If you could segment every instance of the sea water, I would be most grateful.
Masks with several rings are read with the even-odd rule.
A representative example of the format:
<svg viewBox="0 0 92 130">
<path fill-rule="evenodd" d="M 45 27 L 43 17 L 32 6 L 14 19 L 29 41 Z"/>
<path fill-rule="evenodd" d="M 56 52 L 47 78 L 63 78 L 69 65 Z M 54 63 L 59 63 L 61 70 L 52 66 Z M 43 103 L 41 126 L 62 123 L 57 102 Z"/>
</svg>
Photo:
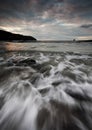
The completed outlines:
<svg viewBox="0 0 92 130">
<path fill-rule="evenodd" d="M 67 43 L 69 42 L 63 43 L 58 42 L 50 43 L 41 42 L 29 43 L 17 43 L 11 42 L 13 43 L 7 42 L 9 43 L 1 43 L 0 46 L 0 130 L 91 130 L 92 128 L 92 43 Z"/>
</svg>

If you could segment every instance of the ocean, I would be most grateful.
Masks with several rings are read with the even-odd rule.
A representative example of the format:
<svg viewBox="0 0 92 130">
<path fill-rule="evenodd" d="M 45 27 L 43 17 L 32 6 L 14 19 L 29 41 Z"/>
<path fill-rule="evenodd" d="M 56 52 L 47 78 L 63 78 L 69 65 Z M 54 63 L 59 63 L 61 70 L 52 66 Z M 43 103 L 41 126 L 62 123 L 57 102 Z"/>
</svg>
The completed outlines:
<svg viewBox="0 0 92 130">
<path fill-rule="evenodd" d="M 0 130 L 92 130 L 92 42 L 82 42 L 81 43 L 75 42 L 50 42 L 17 42 L 1 42 L 0 45 Z"/>
</svg>

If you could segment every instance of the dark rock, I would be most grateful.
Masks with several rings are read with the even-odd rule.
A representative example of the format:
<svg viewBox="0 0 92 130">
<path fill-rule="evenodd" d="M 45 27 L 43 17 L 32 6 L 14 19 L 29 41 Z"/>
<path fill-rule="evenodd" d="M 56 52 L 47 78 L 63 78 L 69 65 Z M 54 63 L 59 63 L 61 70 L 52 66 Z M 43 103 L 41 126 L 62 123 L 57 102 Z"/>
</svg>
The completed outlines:
<svg viewBox="0 0 92 130">
<path fill-rule="evenodd" d="M 32 84 L 36 84 L 36 83 L 40 78 L 40 74 L 38 73 L 34 73 L 31 78 L 30 81 Z"/>
<path fill-rule="evenodd" d="M 92 66 L 92 59 L 88 59 L 90 58 L 86 59 L 71 59 L 70 62 L 72 62 L 78 65 L 83 64 L 87 65 Z"/>
<path fill-rule="evenodd" d="M 57 86 L 61 84 L 63 82 L 61 81 L 56 81 L 51 84 L 56 87 Z"/>
<path fill-rule="evenodd" d="M 87 68 L 83 67 L 84 68 L 79 68 L 80 71 L 84 73 L 88 76 L 89 76 L 90 72 L 91 71 Z"/>
<path fill-rule="evenodd" d="M 64 76 L 69 78 L 75 81 L 76 82 L 77 82 L 76 75 L 74 73 L 73 74 L 69 68 L 65 68 L 62 72 L 61 74 Z"/>
<path fill-rule="evenodd" d="M 26 59 L 20 60 L 19 63 L 23 63 L 32 64 L 36 64 L 36 61 L 32 59 L 28 58 Z"/>
<path fill-rule="evenodd" d="M 70 83 L 70 81 L 64 80 L 59 80 L 61 81 L 56 81 L 51 84 L 55 87 L 61 84 L 68 83 L 66 84 Z"/>
<path fill-rule="evenodd" d="M 84 58 L 84 64 L 90 66 L 92 66 L 92 59 L 87 59 L 85 60 Z"/>
<path fill-rule="evenodd" d="M 44 89 L 39 89 L 39 91 L 43 96 L 49 92 L 50 88 L 42 88 Z"/>
<path fill-rule="evenodd" d="M 83 92 L 77 92 L 70 89 L 66 89 L 65 92 L 69 95 L 77 100 L 84 101 L 82 100 L 88 101 L 86 100 L 90 100 L 88 96 Z"/>
<path fill-rule="evenodd" d="M 28 58 L 27 59 L 23 59 L 18 61 L 16 64 L 18 66 L 31 66 L 37 63 L 36 62 L 36 61 L 32 59 Z"/>
<path fill-rule="evenodd" d="M 84 63 L 82 59 L 71 59 L 70 62 L 72 62 L 78 65 L 81 64 L 83 64 Z"/>
<path fill-rule="evenodd" d="M 46 76 L 49 76 L 51 68 L 51 66 L 47 65 L 48 66 L 44 66 L 39 70 L 41 74 L 42 73 L 43 73 L 45 77 Z"/>
</svg>

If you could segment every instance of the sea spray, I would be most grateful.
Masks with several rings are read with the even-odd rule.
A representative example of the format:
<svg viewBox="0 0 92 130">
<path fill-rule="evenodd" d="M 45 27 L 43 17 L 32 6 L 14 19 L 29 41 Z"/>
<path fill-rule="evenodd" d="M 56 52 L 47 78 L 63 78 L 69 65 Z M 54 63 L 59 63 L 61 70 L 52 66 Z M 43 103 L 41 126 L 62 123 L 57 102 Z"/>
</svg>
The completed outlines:
<svg viewBox="0 0 92 130">
<path fill-rule="evenodd" d="M 92 72 L 92 63 L 91 65 L 92 57 L 86 54 L 64 53 L 42 53 L 36 52 L 30 53 L 21 53 L 15 52 L 9 53 L 1 58 L 0 65 L 0 130 L 70 130 L 68 129 L 77 130 L 91 130 L 92 128 Z"/>
</svg>

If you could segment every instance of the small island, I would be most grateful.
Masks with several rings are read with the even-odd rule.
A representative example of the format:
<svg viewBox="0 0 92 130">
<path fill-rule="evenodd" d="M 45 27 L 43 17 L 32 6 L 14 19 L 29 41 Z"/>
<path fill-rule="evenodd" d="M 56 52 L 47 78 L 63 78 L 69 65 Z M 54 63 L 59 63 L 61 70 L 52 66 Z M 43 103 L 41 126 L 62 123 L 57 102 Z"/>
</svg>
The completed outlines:
<svg viewBox="0 0 92 130">
<path fill-rule="evenodd" d="M 36 41 L 36 38 L 35 38 L 31 36 L 27 36 L 19 34 L 15 34 L 7 31 L 1 30 L 0 31 L 0 41 L 15 41 L 13 40 L 17 41 L 15 40 L 20 41 Z"/>
</svg>

